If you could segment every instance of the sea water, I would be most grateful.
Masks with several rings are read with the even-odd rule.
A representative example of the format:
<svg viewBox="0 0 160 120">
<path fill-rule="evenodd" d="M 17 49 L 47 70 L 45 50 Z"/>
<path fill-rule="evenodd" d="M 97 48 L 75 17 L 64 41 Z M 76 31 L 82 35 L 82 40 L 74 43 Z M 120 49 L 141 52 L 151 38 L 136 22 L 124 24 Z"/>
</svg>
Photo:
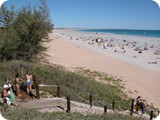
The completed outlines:
<svg viewBox="0 0 160 120">
<path fill-rule="evenodd" d="M 79 31 L 90 32 L 94 32 L 98 34 L 99 33 L 109 33 L 119 35 L 131 35 L 136 36 L 151 37 L 160 38 L 160 30 L 136 30 L 122 29 L 83 29 L 85 30 L 81 30 Z"/>
</svg>

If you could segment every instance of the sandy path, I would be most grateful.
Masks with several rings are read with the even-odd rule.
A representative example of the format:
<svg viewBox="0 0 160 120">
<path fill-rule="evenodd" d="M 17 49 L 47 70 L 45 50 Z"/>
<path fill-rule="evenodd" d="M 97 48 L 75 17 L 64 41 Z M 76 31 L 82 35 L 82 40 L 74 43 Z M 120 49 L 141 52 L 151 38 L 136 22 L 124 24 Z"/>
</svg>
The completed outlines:
<svg viewBox="0 0 160 120">
<path fill-rule="evenodd" d="M 112 59 L 114 58 L 107 57 L 102 54 L 83 48 L 80 47 L 72 43 L 61 38 L 56 38 L 53 34 L 50 36 L 53 40 L 48 44 L 49 48 L 47 52 L 47 54 L 50 56 L 46 59 L 48 59 L 50 63 L 59 64 L 68 68 L 83 67 L 87 68 L 88 69 L 99 71 L 114 75 L 114 76 L 118 76 L 124 80 L 125 84 L 126 90 L 130 90 L 134 93 L 130 94 L 128 93 L 130 97 L 135 97 L 139 95 L 143 96 L 147 101 L 154 104 L 155 106 L 160 108 L 160 97 L 157 96 L 160 96 L 160 86 L 159 88 L 160 82 L 160 75 L 157 73 L 152 72 L 145 69 L 126 62 L 118 60 Z M 138 94 L 137 92 L 133 91 L 138 91 Z"/>
<path fill-rule="evenodd" d="M 63 98 L 42 98 L 38 100 L 36 99 L 32 100 L 28 100 L 25 102 L 21 102 L 19 103 L 21 108 L 32 108 L 36 109 L 40 112 L 44 113 L 49 112 L 65 112 L 67 109 L 67 100 Z M 91 114 L 103 115 L 104 113 L 104 109 L 103 107 L 93 106 L 91 108 L 89 104 L 86 104 L 74 101 L 69 102 L 71 103 L 71 110 L 70 112 L 76 113 L 80 113 L 84 115 L 93 115 Z M 117 113 L 124 115 L 128 115 L 130 114 L 129 110 L 124 110 L 122 111 L 114 111 Z M 133 115 L 136 119 L 136 117 L 141 117 L 145 119 L 143 120 L 148 120 L 149 118 L 149 116 L 145 114 L 142 116 L 141 116 L 137 114 L 133 114 Z M 108 109 L 107 108 L 107 113 L 113 114 L 114 112 L 112 110 Z"/>
</svg>

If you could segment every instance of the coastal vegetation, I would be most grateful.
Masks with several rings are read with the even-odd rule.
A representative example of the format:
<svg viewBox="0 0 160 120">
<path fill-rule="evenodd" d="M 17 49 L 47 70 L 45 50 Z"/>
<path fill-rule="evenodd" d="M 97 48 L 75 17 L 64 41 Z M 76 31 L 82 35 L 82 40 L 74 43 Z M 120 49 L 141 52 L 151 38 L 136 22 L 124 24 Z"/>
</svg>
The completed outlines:
<svg viewBox="0 0 160 120">
<path fill-rule="evenodd" d="M 1 59 L 0 66 L 0 85 L 2 86 L 4 83 L 3 79 L 12 79 L 18 72 L 22 78 L 24 78 L 24 74 L 28 71 L 34 75 L 34 79 L 40 84 L 59 85 L 61 92 L 61 97 L 65 97 L 70 96 L 71 100 L 73 100 L 85 103 L 89 103 L 89 96 L 92 95 L 93 99 L 93 105 L 102 106 L 107 105 L 108 109 L 112 109 L 112 102 L 115 101 L 115 110 L 126 110 L 130 109 L 131 104 L 131 100 L 122 92 L 123 86 L 121 84 L 121 80 L 108 75 L 97 72 L 78 68 L 75 72 L 70 71 L 65 69 L 64 67 L 52 64 L 47 64 L 39 62 L 35 58 L 41 53 L 47 49 L 42 43 L 50 41 L 47 34 L 53 30 L 53 26 L 52 21 L 50 17 L 49 10 L 45 1 L 45 0 L 41 0 L 41 5 L 37 7 L 35 5 L 33 8 L 29 5 L 21 8 L 19 11 L 15 11 L 14 6 L 11 6 L 10 11 L 3 5 L 0 14 L 0 61 Z M 129 116 L 125 116 L 118 114 L 103 116 L 105 115 L 87 115 L 87 116 L 77 113 L 45 113 L 41 113 L 33 109 L 24 110 L 19 108 L 15 110 L 13 109 L 6 109 L 6 112 L 3 112 L 4 117 L 14 120 L 21 119 L 33 119 L 37 120 L 48 119 L 57 119 L 64 120 L 71 119 L 75 120 L 79 119 L 83 120 L 87 119 L 98 120 L 96 119 L 102 120 L 104 119 L 113 120 L 117 119 L 122 120 L 131 120 L 136 119 Z M 42 90 L 53 94 L 53 89 L 49 88 L 43 88 Z M 104 81 L 105 83 L 101 82 L 99 81 Z"/>
<path fill-rule="evenodd" d="M 23 7 L 19 10 L 16 11 L 13 5 L 8 9 L 4 6 L 3 5 L 0 11 L 0 19 L 1 17 L 0 24 L 0 59 L 1 61 L 6 60 L 18 60 L 16 59 L 23 60 L 30 60 L 36 57 L 36 55 L 40 53 L 46 49 L 47 48 L 43 46 L 43 42 L 47 42 L 49 40 L 48 38 L 48 34 L 53 28 L 52 19 L 51 21 L 49 10 L 45 1 L 46 0 L 40 0 L 41 4 L 37 7 L 38 6 L 31 7 L 33 6 L 29 5 Z"/>
<path fill-rule="evenodd" d="M 98 115 L 84 115 L 77 113 L 66 113 L 62 112 L 48 113 L 41 113 L 33 109 L 25 110 L 19 110 L 19 109 L 15 111 L 13 110 L 9 110 L 8 112 L 4 113 L 3 114 L 4 117 L 9 119 L 16 120 L 31 120 L 29 119 L 36 120 L 136 120 L 134 119 L 138 120 L 142 120 L 142 119 L 129 116 L 118 114 L 115 113 L 115 114 Z"/>
<path fill-rule="evenodd" d="M 28 70 L 34 74 L 36 81 L 40 84 L 46 84 L 53 85 L 57 84 L 60 85 L 61 91 L 61 97 L 63 97 L 70 96 L 71 100 L 73 100 L 89 104 L 89 96 L 91 90 L 93 94 L 93 105 L 102 106 L 107 105 L 109 110 L 110 109 L 111 109 L 112 100 L 115 100 L 115 109 L 120 110 L 130 109 L 131 101 L 132 100 L 127 99 L 124 93 L 115 85 L 104 84 L 100 82 L 98 82 L 91 78 L 86 76 L 84 76 L 76 72 L 72 72 L 67 70 L 61 66 L 55 65 L 46 65 L 38 63 L 19 61 L 11 61 L 7 62 L 3 62 L 0 66 L 2 70 L 0 73 L 0 79 L 3 80 L 5 77 L 9 79 L 13 77 L 17 72 L 20 73 L 20 76 L 23 77 L 23 74 Z M 2 112 L 2 115 L 6 118 L 14 118 L 15 120 L 20 119 L 29 119 L 31 118 L 36 120 L 43 119 L 41 120 L 53 118 L 62 120 L 65 119 L 79 119 L 83 120 L 87 119 L 100 120 L 105 118 L 109 120 L 119 119 L 126 120 L 131 120 L 136 119 L 130 116 L 127 116 L 116 113 L 115 114 L 99 115 L 83 115 L 79 113 L 66 113 L 62 112 L 62 113 L 58 112 L 52 113 L 41 113 L 33 109 L 28 109 L 16 108 L 12 109 L 6 108 L 6 112 Z M 53 94 L 53 89 L 49 88 L 44 88 L 40 90 L 47 91 L 51 94 Z M 111 77 L 108 77 L 108 80 L 112 82 Z M 100 74 L 101 73 L 97 74 L 94 71 L 96 77 L 96 75 L 100 76 Z M 1 86 L 3 83 L 3 81 L 0 82 Z M 112 77 L 113 81 L 115 80 Z M 136 118 L 137 120 L 140 118 Z"/>
<path fill-rule="evenodd" d="M 1 70 L 0 75 L 0 79 L 3 80 L 6 78 L 11 79 L 16 73 L 20 73 L 20 76 L 23 77 L 24 73 L 25 73 L 29 70 L 35 76 L 35 80 L 40 84 L 57 85 L 59 85 L 61 90 L 61 97 L 63 97 L 70 96 L 71 100 L 73 100 L 85 103 L 89 103 L 89 97 L 91 92 L 92 92 L 93 100 L 93 104 L 96 105 L 101 106 L 108 105 L 108 109 L 109 107 L 111 110 L 112 105 L 112 101 L 114 100 L 116 105 L 115 106 L 116 109 L 121 109 L 125 110 L 126 109 L 130 109 L 131 101 L 131 100 L 127 98 L 120 88 L 119 85 L 105 84 L 101 82 L 96 81 L 92 78 L 88 76 L 83 75 L 77 72 L 72 72 L 68 70 L 67 70 L 61 66 L 55 65 L 47 65 L 38 63 L 19 61 L 10 61 L 8 62 L 3 62 L 3 64 L 0 64 Z M 114 82 L 116 80 L 108 76 L 105 76 L 105 81 L 110 81 Z M 42 89 L 48 92 L 53 93 L 53 89 L 43 87 Z M 3 84 L 2 80 L 1 82 L 1 86 Z M 100 74 L 94 74 L 96 75 L 94 76 L 98 75 Z"/>
</svg>

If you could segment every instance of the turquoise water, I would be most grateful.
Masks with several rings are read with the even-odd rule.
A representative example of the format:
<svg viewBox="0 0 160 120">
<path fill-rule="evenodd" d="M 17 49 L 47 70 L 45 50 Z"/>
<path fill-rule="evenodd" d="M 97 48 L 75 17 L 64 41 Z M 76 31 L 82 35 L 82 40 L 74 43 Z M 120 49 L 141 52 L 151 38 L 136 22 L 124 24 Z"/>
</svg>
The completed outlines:
<svg viewBox="0 0 160 120">
<path fill-rule="evenodd" d="M 103 33 L 110 33 L 114 34 L 127 35 L 141 36 L 148 37 L 153 37 L 160 38 L 160 30 L 134 30 L 120 29 L 86 29 L 84 30 L 79 30 L 82 31 L 88 32 Z"/>
</svg>

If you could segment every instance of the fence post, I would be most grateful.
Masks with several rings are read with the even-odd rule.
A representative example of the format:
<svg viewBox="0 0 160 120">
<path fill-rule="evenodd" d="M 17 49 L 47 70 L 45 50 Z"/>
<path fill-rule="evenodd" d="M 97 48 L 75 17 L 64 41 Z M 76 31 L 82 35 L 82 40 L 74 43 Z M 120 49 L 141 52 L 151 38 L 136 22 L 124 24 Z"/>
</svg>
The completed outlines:
<svg viewBox="0 0 160 120">
<path fill-rule="evenodd" d="M 22 64 L 20 65 L 21 69 L 21 75 L 22 79 L 24 76 L 23 72 L 24 74 L 23 69 L 23 65 Z"/>
<path fill-rule="evenodd" d="M 57 89 L 57 97 L 60 97 L 60 88 L 58 84 Z"/>
<path fill-rule="evenodd" d="M 71 108 L 70 103 L 70 97 L 67 96 L 67 112 L 70 112 Z"/>
<path fill-rule="evenodd" d="M 112 109 L 114 112 L 115 108 L 115 101 L 113 99 L 112 104 Z"/>
<path fill-rule="evenodd" d="M 150 120 L 154 119 L 153 118 L 153 111 L 151 111 L 150 116 Z"/>
<path fill-rule="evenodd" d="M 92 92 L 90 92 L 89 103 L 90 103 L 90 107 L 92 107 Z"/>
<path fill-rule="evenodd" d="M 134 107 L 134 99 L 132 99 L 131 110 L 130 111 L 130 115 L 133 115 Z"/>
<path fill-rule="evenodd" d="M 105 105 L 104 108 L 104 113 L 107 113 L 107 105 Z"/>
<path fill-rule="evenodd" d="M 39 86 L 36 82 L 36 95 L 37 99 L 40 99 L 39 88 Z"/>
</svg>

